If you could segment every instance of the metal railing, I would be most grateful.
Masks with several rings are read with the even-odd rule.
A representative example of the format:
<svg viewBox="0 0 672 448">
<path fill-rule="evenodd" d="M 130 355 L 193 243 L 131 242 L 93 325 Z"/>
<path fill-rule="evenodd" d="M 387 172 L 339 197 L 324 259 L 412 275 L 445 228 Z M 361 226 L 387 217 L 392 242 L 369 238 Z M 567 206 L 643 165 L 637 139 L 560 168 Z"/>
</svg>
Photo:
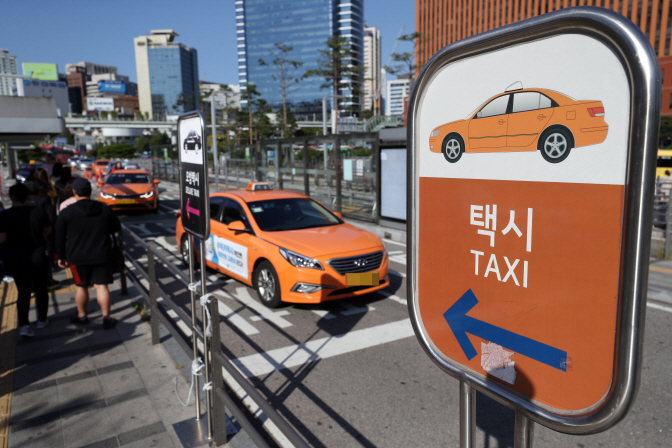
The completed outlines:
<svg viewBox="0 0 672 448">
<path fill-rule="evenodd" d="M 123 269 L 121 274 L 122 292 L 127 290 L 126 281 L 127 277 L 147 302 L 151 310 L 150 320 L 152 345 L 160 344 L 159 323 L 163 324 L 190 358 L 194 359 L 194 346 L 199 352 L 195 355 L 207 356 L 212 367 L 210 378 L 215 399 L 208 414 L 212 413 L 212 439 L 217 447 L 227 442 L 225 406 L 258 447 L 269 447 L 266 441 L 236 403 L 226 392 L 223 372 L 226 371 L 230 377 L 257 405 L 282 433 L 295 447 L 308 448 L 308 444 L 264 398 L 254 386 L 235 366 L 227 356 L 222 353 L 219 328 L 219 313 L 215 302 L 208 305 L 211 317 L 212 335 L 207 343 L 203 333 L 188 314 L 160 287 L 156 280 L 156 262 L 160 263 L 179 281 L 189 287 L 189 277 L 156 249 L 146 242 L 123 224 L 119 242 L 123 250 L 123 234 L 126 234 L 145 250 L 147 258 L 147 270 L 124 249 L 124 260 L 132 266 L 133 270 Z M 184 331 L 166 308 L 173 311 L 184 324 L 191 330 L 191 335 Z M 198 393 L 196 399 L 196 418 L 200 420 L 201 414 Z M 212 349 L 209 353 L 202 353 L 197 342 Z M 144 286 L 142 280 L 146 280 L 149 287 Z M 164 306 L 159 306 L 159 299 L 163 302 Z"/>
<path fill-rule="evenodd" d="M 669 258 L 672 254 L 672 207 L 670 207 L 670 193 L 672 189 L 672 183 L 663 181 L 659 177 L 656 181 L 654 200 L 653 219 L 654 231 L 660 228 L 663 232 L 664 245 L 663 254 L 664 258 Z"/>
</svg>

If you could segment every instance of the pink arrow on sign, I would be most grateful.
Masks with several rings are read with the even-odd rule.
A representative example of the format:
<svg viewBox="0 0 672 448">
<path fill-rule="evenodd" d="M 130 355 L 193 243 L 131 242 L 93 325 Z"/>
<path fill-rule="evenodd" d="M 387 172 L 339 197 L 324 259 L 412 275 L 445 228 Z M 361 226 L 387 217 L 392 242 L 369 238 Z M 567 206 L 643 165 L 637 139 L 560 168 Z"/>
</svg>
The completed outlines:
<svg viewBox="0 0 672 448">
<path fill-rule="evenodd" d="M 186 205 L 186 210 L 188 219 L 190 219 L 190 216 L 189 212 L 190 212 L 197 216 L 200 216 L 200 212 L 199 210 L 189 206 L 189 203 L 190 199 L 188 199 Z"/>
</svg>

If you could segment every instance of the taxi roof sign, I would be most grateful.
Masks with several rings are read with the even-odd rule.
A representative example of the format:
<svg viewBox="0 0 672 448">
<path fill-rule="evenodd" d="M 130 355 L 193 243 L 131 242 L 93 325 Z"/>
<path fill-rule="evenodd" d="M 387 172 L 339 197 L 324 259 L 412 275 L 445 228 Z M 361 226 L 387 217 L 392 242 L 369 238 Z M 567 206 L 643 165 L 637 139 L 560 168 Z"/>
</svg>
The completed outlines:
<svg viewBox="0 0 672 448">
<path fill-rule="evenodd" d="M 634 400 L 638 384 L 645 302 L 660 102 L 660 74 L 655 54 L 642 32 L 623 16 L 601 8 L 581 7 L 557 11 L 456 42 L 439 51 L 420 72 L 410 99 L 408 112 L 409 240 L 408 296 L 411 319 L 421 346 L 442 370 L 555 430 L 576 434 L 604 431 L 624 417 Z M 501 84 L 518 80 L 501 93 Z"/>
<path fill-rule="evenodd" d="M 272 190 L 270 183 L 265 181 L 253 181 L 248 183 L 247 187 L 247 191 L 255 191 Z"/>
</svg>

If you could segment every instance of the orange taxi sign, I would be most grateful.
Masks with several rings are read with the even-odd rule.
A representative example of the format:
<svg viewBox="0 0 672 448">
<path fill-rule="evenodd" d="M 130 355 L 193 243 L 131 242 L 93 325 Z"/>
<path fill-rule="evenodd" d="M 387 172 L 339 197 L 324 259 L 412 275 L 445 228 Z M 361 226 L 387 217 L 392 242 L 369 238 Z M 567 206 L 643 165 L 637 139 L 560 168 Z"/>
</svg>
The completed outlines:
<svg viewBox="0 0 672 448">
<path fill-rule="evenodd" d="M 577 8 L 543 16 L 453 44 L 440 51 L 422 70 L 409 103 L 409 237 L 409 308 L 416 333 L 425 350 L 443 370 L 487 393 L 497 394 L 514 408 L 525 410 L 534 420 L 560 431 L 583 433 L 606 429 L 625 415 L 634 398 L 638 377 L 640 328 L 626 325 L 643 319 L 656 148 L 655 126 L 660 110 L 656 58 L 640 31 L 620 15 L 589 8 Z"/>
</svg>

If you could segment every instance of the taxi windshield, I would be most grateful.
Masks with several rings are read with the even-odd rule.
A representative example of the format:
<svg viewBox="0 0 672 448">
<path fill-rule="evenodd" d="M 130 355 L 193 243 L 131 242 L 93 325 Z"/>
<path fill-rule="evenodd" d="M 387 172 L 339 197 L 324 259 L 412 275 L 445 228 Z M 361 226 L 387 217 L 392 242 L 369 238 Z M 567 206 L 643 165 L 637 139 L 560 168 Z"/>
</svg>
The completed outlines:
<svg viewBox="0 0 672 448">
<path fill-rule="evenodd" d="M 341 224 L 341 220 L 320 204 L 308 198 L 287 198 L 250 202 L 248 205 L 257 224 L 262 231 L 284 231 L 336 225 Z"/>
<path fill-rule="evenodd" d="M 110 175 L 107 181 L 108 184 L 143 184 L 150 183 L 150 179 L 147 174 L 139 173 L 115 173 Z"/>
<path fill-rule="evenodd" d="M 108 164 L 110 162 L 106 161 L 99 161 L 95 163 L 99 166 L 104 166 Z"/>
</svg>

